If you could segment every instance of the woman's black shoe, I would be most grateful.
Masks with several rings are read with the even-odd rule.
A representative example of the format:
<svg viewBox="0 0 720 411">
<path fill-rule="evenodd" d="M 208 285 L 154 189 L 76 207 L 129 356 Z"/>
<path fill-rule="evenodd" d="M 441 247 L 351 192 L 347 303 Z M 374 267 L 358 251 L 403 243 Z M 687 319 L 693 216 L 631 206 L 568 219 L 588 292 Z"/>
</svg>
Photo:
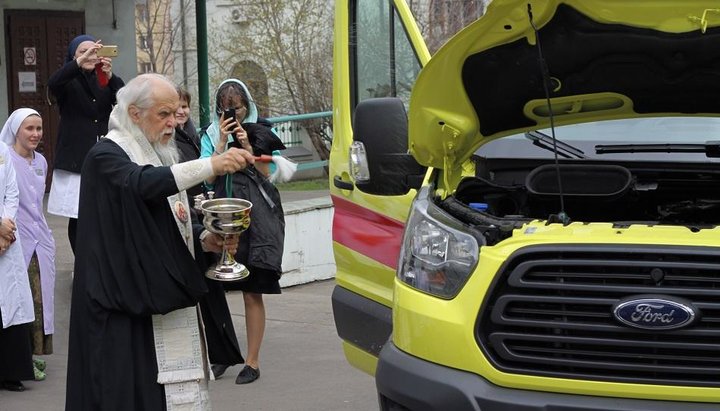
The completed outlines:
<svg viewBox="0 0 720 411">
<path fill-rule="evenodd" d="M 216 379 L 220 378 L 225 372 L 228 367 L 230 367 L 229 365 L 219 364 L 211 364 L 211 369 Z"/>
<path fill-rule="evenodd" d="M 236 379 L 236 384 L 245 384 L 250 383 L 258 379 L 260 375 L 259 369 L 256 369 L 249 366 L 245 365 L 238 375 Z"/>
<path fill-rule="evenodd" d="M 21 381 L 3 381 L 1 384 L 3 388 L 9 391 L 20 392 L 24 391 L 26 389 L 25 388 Z"/>
</svg>

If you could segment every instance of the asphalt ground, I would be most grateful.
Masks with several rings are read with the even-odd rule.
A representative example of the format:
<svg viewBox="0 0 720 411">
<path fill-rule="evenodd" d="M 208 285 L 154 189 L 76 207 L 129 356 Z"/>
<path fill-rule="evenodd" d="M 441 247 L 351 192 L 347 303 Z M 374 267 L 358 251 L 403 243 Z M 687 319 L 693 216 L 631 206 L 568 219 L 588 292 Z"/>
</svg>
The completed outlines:
<svg viewBox="0 0 720 411">
<path fill-rule="evenodd" d="M 210 383 L 211 399 L 214 410 L 378 410 L 374 381 L 371 377 L 349 366 L 345 360 L 340 341 L 335 331 L 330 298 L 335 281 L 330 280 L 284 288 L 282 295 L 265 295 L 267 323 L 260 359 L 261 377 L 252 384 L 236 385 L 234 380 L 243 365 L 230 367 L 222 378 Z M 64 409 L 68 338 L 68 330 L 73 258 L 66 236 L 67 219 L 48 215 L 48 219 L 56 241 L 56 332 L 54 336 L 54 354 L 42 357 L 47 360 L 46 381 L 25 381 L 26 391 L 19 393 L 0 390 L 0 411 L 18 411 L 35 410 L 52 411 Z M 241 348 L 246 352 L 244 314 L 241 292 L 227 293 L 227 296 Z M 327 191 L 311 192 L 281 192 L 283 202 L 296 201 L 304 198 L 327 195 Z"/>
</svg>

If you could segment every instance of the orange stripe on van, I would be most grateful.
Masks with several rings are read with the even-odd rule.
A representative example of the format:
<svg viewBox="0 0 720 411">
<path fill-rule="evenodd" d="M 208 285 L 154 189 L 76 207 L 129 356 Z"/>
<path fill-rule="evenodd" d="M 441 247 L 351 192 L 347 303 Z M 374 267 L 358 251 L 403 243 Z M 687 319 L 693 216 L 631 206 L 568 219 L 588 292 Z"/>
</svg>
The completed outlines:
<svg viewBox="0 0 720 411">
<path fill-rule="evenodd" d="M 403 234 L 404 224 L 381 214 L 336 196 L 331 196 L 334 206 L 333 229 L 333 240 L 345 246 L 394 269 L 396 269 Z"/>
</svg>

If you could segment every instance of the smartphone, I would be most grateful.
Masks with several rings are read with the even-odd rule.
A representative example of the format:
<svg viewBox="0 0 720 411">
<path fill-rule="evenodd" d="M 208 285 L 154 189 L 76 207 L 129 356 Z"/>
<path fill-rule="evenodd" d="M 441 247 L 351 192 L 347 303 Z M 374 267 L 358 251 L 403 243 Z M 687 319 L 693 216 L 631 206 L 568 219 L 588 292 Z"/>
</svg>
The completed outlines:
<svg viewBox="0 0 720 411">
<path fill-rule="evenodd" d="M 231 119 L 236 120 L 236 112 L 235 108 L 230 108 L 228 109 L 223 110 L 224 118 L 226 120 L 229 118 L 233 118 Z M 234 138 L 235 138 L 235 133 L 231 133 L 230 135 Z"/>
<path fill-rule="evenodd" d="M 224 115 L 224 119 L 233 118 L 234 120 L 236 116 L 236 112 L 235 108 L 228 108 L 230 109 L 226 109 L 223 111 Z"/>
<path fill-rule="evenodd" d="M 118 56 L 118 46 L 116 45 L 103 45 L 103 47 L 97 50 L 97 56 L 100 57 L 114 57 Z"/>
</svg>

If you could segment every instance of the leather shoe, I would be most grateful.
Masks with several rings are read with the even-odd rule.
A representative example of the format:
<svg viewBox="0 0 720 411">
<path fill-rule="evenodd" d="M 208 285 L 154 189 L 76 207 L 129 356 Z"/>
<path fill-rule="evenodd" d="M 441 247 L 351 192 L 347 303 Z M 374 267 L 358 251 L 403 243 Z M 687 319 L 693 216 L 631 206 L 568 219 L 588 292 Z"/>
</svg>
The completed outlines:
<svg viewBox="0 0 720 411">
<path fill-rule="evenodd" d="M 25 390 L 25 386 L 23 385 L 21 381 L 4 381 L 1 383 L 3 388 L 9 391 L 20 392 L 24 391 Z"/>
<path fill-rule="evenodd" d="M 224 373 L 225 373 L 226 369 L 230 367 L 230 365 L 220 364 L 211 364 L 211 369 L 216 379 L 220 378 Z"/>
<path fill-rule="evenodd" d="M 250 383 L 258 379 L 260 375 L 259 369 L 252 368 L 248 365 L 245 365 L 238 375 L 235 382 L 237 384 L 245 384 Z"/>
</svg>

